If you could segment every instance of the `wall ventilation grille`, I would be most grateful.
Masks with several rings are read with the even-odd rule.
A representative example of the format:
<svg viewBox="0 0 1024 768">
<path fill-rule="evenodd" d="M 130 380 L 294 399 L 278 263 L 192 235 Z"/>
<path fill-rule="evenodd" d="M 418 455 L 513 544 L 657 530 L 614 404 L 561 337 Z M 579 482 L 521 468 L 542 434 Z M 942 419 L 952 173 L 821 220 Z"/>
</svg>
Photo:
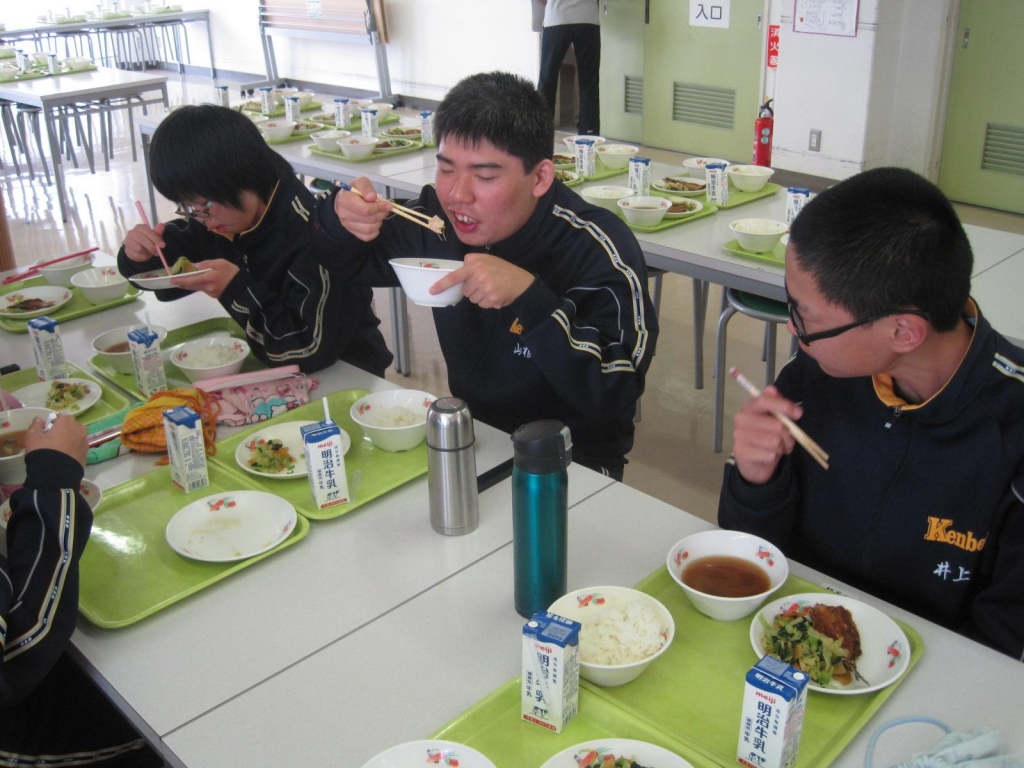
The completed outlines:
<svg viewBox="0 0 1024 768">
<path fill-rule="evenodd" d="M 981 168 L 985 170 L 1015 175 L 1024 176 L 1024 127 L 992 124 L 987 124 Z"/>
<path fill-rule="evenodd" d="M 692 83 L 674 82 L 672 120 L 730 130 L 734 129 L 736 94 L 735 90 Z"/>
<path fill-rule="evenodd" d="M 625 98 L 624 111 L 628 114 L 642 114 L 643 108 L 643 78 L 626 75 L 625 78 Z"/>
</svg>

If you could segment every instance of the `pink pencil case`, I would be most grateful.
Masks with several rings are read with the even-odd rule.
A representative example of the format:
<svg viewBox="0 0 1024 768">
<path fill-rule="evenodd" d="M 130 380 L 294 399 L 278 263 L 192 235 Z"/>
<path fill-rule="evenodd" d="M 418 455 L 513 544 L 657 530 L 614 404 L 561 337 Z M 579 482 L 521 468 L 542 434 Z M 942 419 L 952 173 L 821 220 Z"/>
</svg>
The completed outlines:
<svg viewBox="0 0 1024 768">
<path fill-rule="evenodd" d="M 300 373 L 298 365 L 291 365 L 266 370 L 198 381 L 194 386 L 212 396 L 221 405 L 217 423 L 235 426 L 259 423 L 309 402 L 311 392 L 317 387 L 317 380 Z"/>
</svg>

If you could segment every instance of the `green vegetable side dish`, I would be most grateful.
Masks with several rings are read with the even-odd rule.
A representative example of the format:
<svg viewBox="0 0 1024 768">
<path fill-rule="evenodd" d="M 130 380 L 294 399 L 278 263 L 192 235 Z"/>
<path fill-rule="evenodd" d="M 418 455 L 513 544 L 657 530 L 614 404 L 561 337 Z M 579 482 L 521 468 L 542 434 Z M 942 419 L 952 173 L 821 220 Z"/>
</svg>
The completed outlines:
<svg viewBox="0 0 1024 768">
<path fill-rule="evenodd" d="M 612 753 L 603 753 L 597 750 L 591 750 L 590 752 L 578 755 L 576 758 L 578 764 L 578 768 L 654 768 L 651 766 L 645 766 L 636 761 L 631 757 L 621 756 L 617 756 Z"/>
<path fill-rule="evenodd" d="M 52 382 L 45 401 L 45 407 L 57 411 L 66 410 L 73 412 L 79 409 L 78 401 L 82 400 L 90 391 L 88 386 L 77 382 L 56 380 Z"/>
<path fill-rule="evenodd" d="M 293 474 L 296 467 L 295 460 L 291 455 L 288 449 L 280 439 L 260 439 L 250 441 L 247 445 L 251 455 L 247 461 L 247 466 L 255 471 L 268 474 Z"/>
<path fill-rule="evenodd" d="M 763 642 L 766 651 L 776 657 L 807 673 L 815 683 L 821 686 L 828 686 L 835 677 L 845 684 L 851 676 L 857 677 L 855 665 L 848 651 L 842 647 L 843 638 L 834 639 L 815 629 L 810 614 L 813 607 L 794 605 L 769 623 L 761 614 L 759 618 L 764 631 Z"/>
</svg>

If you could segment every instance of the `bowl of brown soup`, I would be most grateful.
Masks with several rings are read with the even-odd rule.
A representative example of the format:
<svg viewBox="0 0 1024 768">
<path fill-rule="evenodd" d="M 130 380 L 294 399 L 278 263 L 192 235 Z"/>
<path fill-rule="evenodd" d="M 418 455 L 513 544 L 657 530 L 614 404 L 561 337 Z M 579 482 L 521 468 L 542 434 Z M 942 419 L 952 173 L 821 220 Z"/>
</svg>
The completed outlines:
<svg viewBox="0 0 1024 768">
<path fill-rule="evenodd" d="M 709 530 L 689 536 L 679 541 L 670 549 L 667 559 L 667 567 L 672 577 L 682 588 L 698 611 L 716 620 L 731 621 L 750 615 L 772 594 L 782 586 L 789 574 L 788 561 L 777 547 L 765 539 L 739 531 Z"/>
<path fill-rule="evenodd" d="M 135 374 L 127 336 L 130 331 L 145 326 L 141 323 L 135 325 L 118 327 L 103 333 L 94 338 L 92 344 L 94 352 L 116 373 Z M 154 325 L 150 329 L 157 334 L 158 340 L 162 345 L 167 335 L 167 330 L 163 327 Z"/>
</svg>

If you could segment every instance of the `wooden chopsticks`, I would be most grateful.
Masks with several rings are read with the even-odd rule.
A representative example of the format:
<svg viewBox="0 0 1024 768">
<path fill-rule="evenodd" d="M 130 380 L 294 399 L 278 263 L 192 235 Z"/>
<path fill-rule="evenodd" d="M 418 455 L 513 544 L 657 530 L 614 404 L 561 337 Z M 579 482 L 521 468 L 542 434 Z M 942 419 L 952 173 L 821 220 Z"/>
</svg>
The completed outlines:
<svg viewBox="0 0 1024 768">
<path fill-rule="evenodd" d="M 422 212 L 402 206 L 391 201 L 392 211 L 397 215 L 430 230 L 439 236 L 443 241 L 445 238 L 445 223 L 439 216 L 429 216 Z M 352 192 L 358 195 L 359 193 L 348 184 L 336 180 L 334 183 L 343 190 Z"/>
<path fill-rule="evenodd" d="M 829 455 L 791 419 L 782 413 L 772 413 L 778 420 L 783 423 L 796 440 L 820 466 L 827 470 L 829 467 L 828 463 Z M 729 373 L 751 396 L 756 397 L 761 394 L 760 390 L 736 368 L 731 367 Z"/>
<path fill-rule="evenodd" d="M 141 201 L 136 200 L 135 204 L 136 208 L 143 222 L 146 227 L 152 229 L 150 222 Z M 167 273 L 170 277 L 173 274 L 162 252 L 161 248 L 157 247 L 156 252 Z"/>
</svg>

